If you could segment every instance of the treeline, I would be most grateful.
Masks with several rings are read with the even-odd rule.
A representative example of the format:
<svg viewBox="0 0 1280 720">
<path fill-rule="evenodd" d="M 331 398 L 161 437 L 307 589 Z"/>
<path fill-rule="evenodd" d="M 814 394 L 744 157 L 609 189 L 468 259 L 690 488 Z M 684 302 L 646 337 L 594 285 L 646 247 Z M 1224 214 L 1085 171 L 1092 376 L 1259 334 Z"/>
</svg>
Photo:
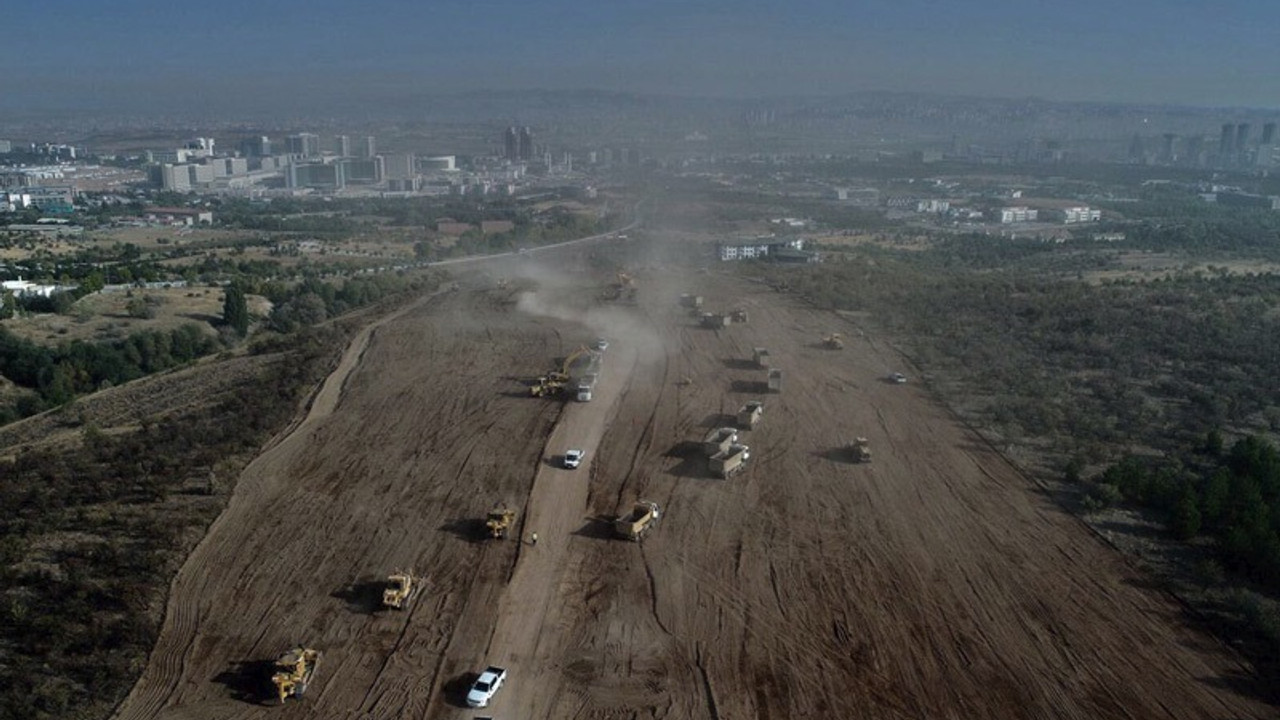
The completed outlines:
<svg viewBox="0 0 1280 720">
<path fill-rule="evenodd" d="M 0 374 L 18 385 L 36 391 L 36 397 L 26 396 L 13 408 L 0 407 L 0 424 L 66 403 L 77 396 L 181 365 L 222 348 L 220 342 L 192 323 L 170 331 L 151 330 L 135 333 L 124 339 L 105 343 L 95 343 L 77 340 L 55 347 L 42 346 L 17 336 L 0 327 Z"/>
<path fill-rule="evenodd" d="M 1162 513 L 1170 530 L 1183 541 L 1203 535 L 1212 539 L 1215 552 L 1225 568 L 1273 593 L 1280 592 L 1280 451 L 1269 441 L 1253 436 L 1240 439 L 1223 454 L 1220 436 L 1210 432 L 1200 457 L 1190 456 L 1174 462 L 1128 456 L 1098 476 L 1087 498 L 1097 506 L 1121 500 Z"/>
<path fill-rule="evenodd" d="M 315 277 L 309 277 L 298 283 L 282 283 L 276 282 L 256 283 L 246 282 L 241 286 L 248 292 L 265 296 L 272 304 L 272 311 L 266 319 L 266 326 L 273 331 L 286 333 L 314 325 L 354 309 L 378 302 L 390 296 L 405 292 L 428 289 L 438 283 L 438 277 L 419 274 L 396 273 L 349 278 L 338 284 L 327 282 Z"/>
</svg>

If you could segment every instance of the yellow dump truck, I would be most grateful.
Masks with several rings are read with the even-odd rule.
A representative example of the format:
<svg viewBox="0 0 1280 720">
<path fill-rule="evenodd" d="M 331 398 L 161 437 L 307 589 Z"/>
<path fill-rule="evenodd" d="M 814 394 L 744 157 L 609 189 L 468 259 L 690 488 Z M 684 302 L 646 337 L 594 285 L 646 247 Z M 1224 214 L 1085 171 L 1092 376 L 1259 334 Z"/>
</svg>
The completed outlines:
<svg viewBox="0 0 1280 720">
<path fill-rule="evenodd" d="M 614 530 L 617 535 L 626 539 L 638 542 L 658 521 L 660 514 L 659 506 L 655 502 L 640 500 L 635 503 L 630 512 L 617 518 L 614 523 Z"/>
<path fill-rule="evenodd" d="M 753 400 L 746 403 L 739 409 L 736 418 L 736 422 L 739 428 L 747 430 L 753 429 L 762 417 L 763 409 L 763 402 Z"/>
<path fill-rule="evenodd" d="M 724 427 L 711 430 L 704 439 L 703 444 L 703 451 L 705 455 L 709 457 L 728 450 L 731 446 L 737 442 L 738 438 L 737 429 L 730 427 Z"/>
<path fill-rule="evenodd" d="M 728 478 L 744 468 L 749 457 L 749 446 L 736 444 L 727 449 L 708 458 L 708 468 L 711 474 L 720 478 Z"/>
</svg>

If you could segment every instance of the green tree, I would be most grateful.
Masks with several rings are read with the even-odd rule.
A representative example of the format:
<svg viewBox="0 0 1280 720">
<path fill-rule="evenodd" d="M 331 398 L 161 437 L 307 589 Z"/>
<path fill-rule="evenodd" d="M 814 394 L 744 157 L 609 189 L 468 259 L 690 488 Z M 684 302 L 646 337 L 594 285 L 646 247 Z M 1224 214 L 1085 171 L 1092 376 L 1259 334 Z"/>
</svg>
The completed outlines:
<svg viewBox="0 0 1280 720">
<path fill-rule="evenodd" d="M 236 331 L 239 336 L 243 337 L 247 334 L 249 326 L 249 316 L 245 294 L 243 288 L 238 284 L 234 283 L 226 287 L 224 300 L 223 317 L 224 322 Z"/>
<path fill-rule="evenodd" d="M 1170 528 L 1179 540 L 1190 540 L 1200 532 L 1202 519 L 1197 496 L 1189 486 L 1176 505 L 1170 519 Z"/>
</svg>

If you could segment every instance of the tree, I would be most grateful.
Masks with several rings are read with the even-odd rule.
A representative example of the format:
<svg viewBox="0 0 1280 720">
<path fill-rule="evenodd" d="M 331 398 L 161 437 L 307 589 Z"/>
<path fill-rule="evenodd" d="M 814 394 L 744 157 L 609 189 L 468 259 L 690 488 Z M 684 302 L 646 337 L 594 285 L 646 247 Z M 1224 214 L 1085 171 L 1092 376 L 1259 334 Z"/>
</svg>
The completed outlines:
<svg viewBox="0 0 1280 720">
<path fill-rule="evenodd" d="M 1170 528 L 1178 539 L 1186 541 L 1191 539 L 1199 533 L 1201 526 L 1201 514 L 1196 493 L 1189 486 L 1176 505 L 1170 519 Z"/>
<path fill-rule="evenodd" d="M 247 334 L 249 325 L 249 315 L 244 291 L 239 284 L 233 283 L 226 288 L 223 312 L 223 319 L 226 324 L 235 330 L 238 335 L 243 337 Z"/>
</svg>

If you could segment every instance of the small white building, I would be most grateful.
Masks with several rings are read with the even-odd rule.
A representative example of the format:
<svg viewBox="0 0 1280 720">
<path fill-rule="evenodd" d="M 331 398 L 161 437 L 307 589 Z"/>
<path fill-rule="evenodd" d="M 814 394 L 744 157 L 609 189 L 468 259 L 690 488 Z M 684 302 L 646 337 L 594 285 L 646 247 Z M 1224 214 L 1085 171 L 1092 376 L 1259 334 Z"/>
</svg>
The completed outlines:
<svg viewBox="0 0 1280 720">
<path fill-rule="evenodd" d="M 1016 206 L 999 209 L 999 222 L 1002 224 L 1008 224 L 1028 222 L 1035 222 L 1038 218 L 1038 210 L 1033 209 L 1023 206 Z"/>
<path fill-rule="evenodd" d="M 1062 210 L 1064 224 L 1070 224 L 1090 222 L 1098 222 L 1101 218 L 1101 214 L 1100 210 L 1092 209 L 1086 206 L 1081 206 L 1077 207 L 1069 207 Z"/>
</svg>

